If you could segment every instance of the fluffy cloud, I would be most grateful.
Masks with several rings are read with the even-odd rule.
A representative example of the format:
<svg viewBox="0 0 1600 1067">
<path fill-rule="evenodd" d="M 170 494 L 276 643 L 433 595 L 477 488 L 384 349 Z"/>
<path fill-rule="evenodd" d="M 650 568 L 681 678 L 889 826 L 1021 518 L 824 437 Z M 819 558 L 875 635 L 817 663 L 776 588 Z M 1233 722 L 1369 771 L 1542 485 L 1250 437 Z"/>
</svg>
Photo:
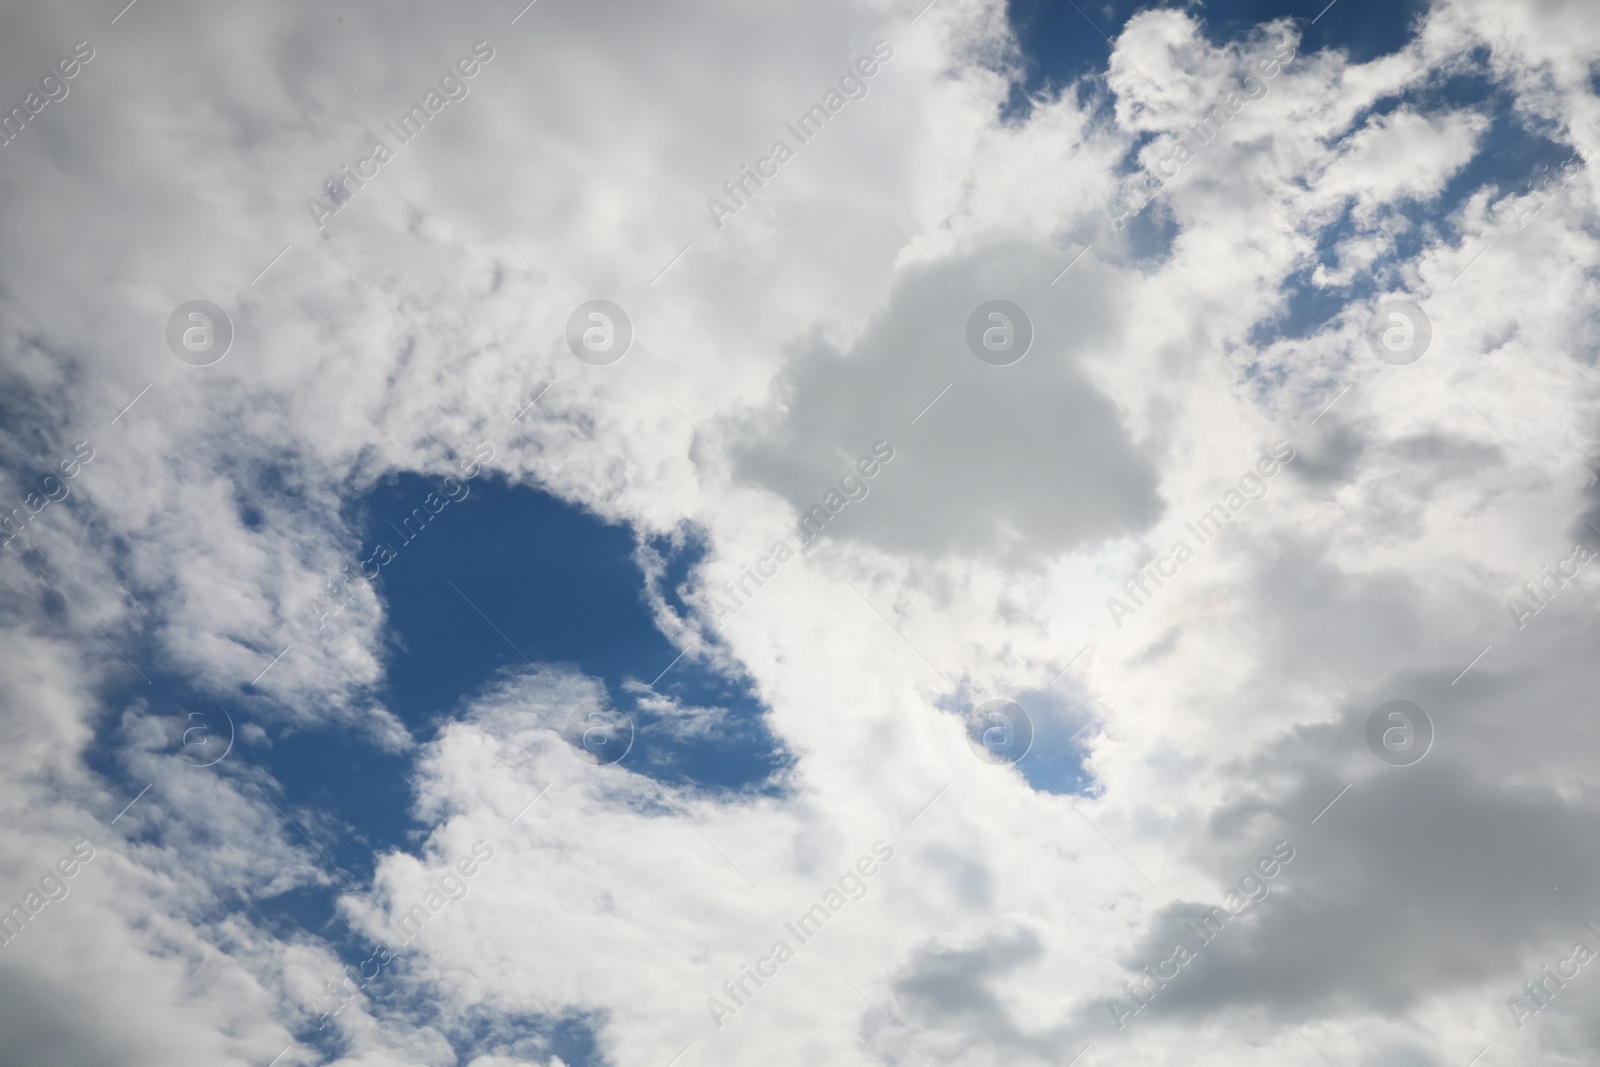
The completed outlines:
<svg viewBox="0 0 1600 1067">
<path fill-rule="evenodd" d="M 1579 3 L 1434 5 L 1401 49 L 1365 62 L 1302 45 L 1269 79 L 1255 61 L 1299 37 L 1287 20 L 1218 43 L 1192 13 L 1150 9 L 1116 29 L 1114 58 L 1091 81 L 1000 118 L 1024 65 L 1000 4 L 940 2 L 922 12 L 885 4 L 759 11 L 730 4 L 408 8 L 378 18 L 303 7 L 194 11 L 33 6 L 8 13 L 0 56 L 24 73 L 87 38 L 97 55 L 0 155 L 4 499 L 33 517 L 0 552 L 7 893 L 17 900 L 68 844 L 87 836 L 98 856 L 0 954 L 16 1062 L 555 1063 L 594 1047 L 605 1062 L 1039 1062 L 1270 1062 L 1433 1063 L 1588 1062 L 1599 1042 L 1578 976 L 1521 1026 L 1506 1004 L 1600 920 L 1593 865 L 1571 844 L 1593 835 L 1592 568 L 1551 580 L 1581 539 L 1600 550 L 1594 476 L 1596 185 L 1587 162 L 1550 181 L 1518 155 L 1600 149 L 1599 34 Z M 665 561 L 641 550 L 654 615 L 691 657 L 748 678 L 792 764 L 774 789 L 728 796 L 577 758 L 563 731 L 572 706 L 609 699 L 598 679 L 552 664 L 495 678 L 422 737 L 383 706 L 388 608 L 372 586 L 320 630 L 308 606 L 364 547 L 349 503 L 395 472 L 448 473 L 490 441 L 495 478 L 543 488 L 646 537 L 703 540 L 707 553 L 672 590 Z M 350 827 L 288 795 L 263 756 L 280 737 L 321 729 L 409 761 L 414 839 L 333 864 Z M 1107 1002 L 1280 840 L 1297 851 L 1259 900 L 1120 1029 Z M 704 204 L 879 40 L 894 57 L 744 208 L 715 227 Z M 319 230 L 305 206 L 478 40 L 495 58 Z M 709 605 L 881 440 L 894 454 L 818 538 L 730 619 Z M 965 712 L 998 696 L 1031 711 L 1039 753 L 1016 768 L 974 759 Z M 173 307 L 203 296 L 233 318 L 234 348 L 209 368 L 174 360 L 162 336 Z M 595 368 L 566 351 L 567 315 L 596 296 L 626 308 L 636 340 L 622 363 Z M 187 762 L 172 690 L 244 709 L 231 757 L 208 769 Z M 1367 716 L 1394 697 L 1422 705 L 1436 734 L 1422 763 L 1394 768 L 1367 749 Z M 1415 301 L 1432 321 L 1431 350 L 1407 367 L 1378 361 L 1365 341 L 1373 307 L 1388 296 Z M 981 363 L 966 346 L 968 318 L 991 298 L 1026 310 L 1033 347 L 1010 367 Z M 881 840 L 894 856 L 804 944 L 785 930 Z M 331 992 L 420 903 L 427 924 L 319 1030 Z M 676 739 L 723 731 L 728 712 L 644 696 Z M 33 508 L 27 494 L 82 441 L 95 450 L 63 500 Z M 1228 496 L 1276 442 L 1294 456 L 1241 508 Z M 727 991 L 781 939 L 795 952 L 765 984 Z M 1177 167 L 1178 148 L 1218 102 L 1230 115 Z M 459 884 L 440 881 L 481 842 L 493 855 Z M 1220 501 L 1230 520 L 1214 538 L 1190 527 Z M 1252 70 L 1268 91 L 1227 100 Z"/>
</svg>

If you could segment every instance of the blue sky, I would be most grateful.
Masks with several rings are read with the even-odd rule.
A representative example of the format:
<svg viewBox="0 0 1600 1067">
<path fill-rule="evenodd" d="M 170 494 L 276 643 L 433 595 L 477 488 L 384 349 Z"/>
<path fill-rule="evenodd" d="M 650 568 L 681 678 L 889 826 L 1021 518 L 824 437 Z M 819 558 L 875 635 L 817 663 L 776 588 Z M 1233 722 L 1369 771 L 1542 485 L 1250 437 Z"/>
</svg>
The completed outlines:
<svg viewBox="0 0 1600 1067">
<path fill-rule="evenodd" d="M 635 722 L 635 741 L 624 760 L 631 771 L 695 791 L 784 794 L 783 773 L 792 762 L 762 721 L 763 709 L 748 681 L 681 654 L 653 624 L 634 532 L 539 490 L 480 475 L 463 498 L 442 510 L 422 528 L 397 526 L 438 483 L 435 478 L 399 473 L 343 505 L 365 555 L 382 542 L 397 553 L 376 584 L 384 609 L 385 681 L 374 695 L 424 745 L 496 678 L 558 664 L 604 681 L 609 698 Z M 314 838 L 333 883 L 258 901 L 258 918 L 286 931 L 302 926 L 340 945 L 344 962 L 358 967 L 373 945 L 336 918 L 334 901 L 354 880 L 367 883 L 379 853 L 418 849 L 430 825 L 413 817 L 416 749 L 397 753 L 347 725 L 275 728 L 253 742 L 240 737 L 232 759 L 265 769 L 275 784 L 271 797 Z M 228 718 L 248 724 L 254 700 L 218 700 L 184 686 L 180 677 L 154 672 L 150 684 L 129 684 L 111 695 L 113 706 L 135 701 L 224 737 Z M 501 1020 L 513 1032 L 543 1033 L 553 1051 L 573 1065 L 597 1062 L 591 1033 L 578 1019 Z M 709 736 L 682 738 L 659 713 L 639 704 L 640 686 L 683 705 L 718 708 L 725 713 Z M 116 765 L 125 739 L 109 719 L 89 760 L 132 796 L 146 784 Z M 676 548 L 668 537 L 649 545 L 666 563 L 662 587 L 674 591 L 705 550 L 690 531 Z M 334 1049 L 330 1034 L 306 1032 L 303 1037 Z M 191 708 L 209 717 L 188 720 Z"/>
<path fill-rule="evenodd" d="M 1329 49 L 1342 50 L 1361 63 L 1397 51 L 1409 40 L 1414 21 L 1427 5 L 1413 0 L 1391 4 L 1349 3 L 1340 0 L 1323 11 L 1318 3 L 1295 11 L 1267 0 L 1228 0 L 1208 4 L 1097 3 L 1076 4 L 1062 0 L 1017 0 L 1007 5 L 1007 16 L 1022 52 L 1027 75 L 1022 87 L 1029 92 L 1047 91 L 1104 71 L 1111 54 L 1110 38 L 1115 38 L 1129 18 L 1140 12 L 1162 7 L 1189 11 L 1198 18 L 1207 39 L 1218 44 L 1247 37 L 1261 25 L 1286 17 L 1296 19 L 1303 53 Z"/>
</svg>

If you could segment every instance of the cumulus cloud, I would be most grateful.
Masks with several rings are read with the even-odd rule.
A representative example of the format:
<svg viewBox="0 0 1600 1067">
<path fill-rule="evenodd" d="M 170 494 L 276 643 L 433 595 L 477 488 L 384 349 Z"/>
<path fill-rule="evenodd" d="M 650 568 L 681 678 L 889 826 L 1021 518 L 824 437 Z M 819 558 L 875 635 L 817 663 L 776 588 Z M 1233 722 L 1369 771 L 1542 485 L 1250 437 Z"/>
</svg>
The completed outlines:
<svg viewBox="0 0 1600 1067">
<path fill-rule="evenodd" d="M 1600 32 L 1579 2 L 1433 4 L 1393 52 L 1359 60 L 1282 18 L 1221 38 L 1202 11 L 1151 8 L 1108 26 L 1115 52 L 1083 82 L 1017 102 L 1028 59 L 999 2 L 752 9 L 733 4 L 404 7 L 376 16 L 293 4 L 227 11 L 26 5 L 3 16 L 4 97 L 28 113 L 0 151 L 0 487 L 9 524 L 0 554 L 5 896 L 29 916 L 0 954 L 1 1018 L 16 1063 L 551 1063 L 1072 1062 L 1337 1062 L 1589 1062 L 1600 1040 L 1579 975 L 1531 1000 L 1527 987 L 1593 933 L 1594 730 L 1595 374 Z M 726 707 L 531 659 L 474 684 L 423 729 L 385 704 L 397 630 L 383 581 L 350 577 L 368 546 L 359 501 L 395 474 L 456 475 L 487 444 L 490 474 L 634 531 L 641 599 L 688 662 L 741 682 L 790 762 L 766 791 L 700 788 L 669 748 L 745 730 Z M 328 737 L 404 768 L 393 840 L 321 806 L 274 746 Z M 863 55 L 893 56 L 729 218 L 706 209 Z M 1282 841 L 1295 855 L 1142 1006 L 1128 989 Z M 630 703 L 664 746 L 616 763 L 580 758 L 571 712 Z M 621 363 L 595 367 L 567 350 L 567 316 L 596 297 L 624 307 L 635 339 Z M 203 297 L 227 311 L 234 346 L 209 367 L 174 358 L 164 332 L 177 305 Z M 1037 748 L 1016 765 L 974 758 L 968 713 L 999 698 L 1030 714 Z M 1369 740 L 1373 710 L 1397 698 L 1424 709 L 1433 741 L 1420 763 L 1385 763 Z M 1419 307 L 1432 342 L 1416 362 L 1379 359 L 1367 340 L 1379 302 Z M 968 339 L 975 312 L 994 299 L 1022 309 L 1030 341 L 1020 360 L 984 359 Z M 402 145 L 388 127 L 468 54 L 480 69 Z M 78 839 L 97 850 L 60 899 L 30 910 L 25 896 Z M 59 100 L 27 106 L 34 82 L 81 40 L 94 49 Z M 197 767 L 191 711 L 231 713 L 227 758 Z M 358 184 L 345 176 L 382 139 L 394 154 Z M 320 224 L 306 206 L 333 182 L 344 202 Z M 820 902 L 826 920 L 805 939 L 788 928 Z M 779 538 L 796 552 L 765 574 Z"/>
</svg>

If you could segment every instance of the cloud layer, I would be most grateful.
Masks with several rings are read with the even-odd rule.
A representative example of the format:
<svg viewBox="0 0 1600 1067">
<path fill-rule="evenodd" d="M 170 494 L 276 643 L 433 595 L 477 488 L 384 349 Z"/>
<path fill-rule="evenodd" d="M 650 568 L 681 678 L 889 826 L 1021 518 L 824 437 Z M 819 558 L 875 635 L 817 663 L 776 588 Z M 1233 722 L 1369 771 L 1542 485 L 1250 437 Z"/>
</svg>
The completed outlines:
<svg viewBox="0 0 1600 1067">
<path fill-rule="evenodd" d="M 1027 50 L 996 1 L 755 8 L 729 3 L 406 6 L 368 14 L 291 3 L 196 11 L 144 0 L 118 13 L 82 3 L 22 6 L 0 17 L 0 96 L 28 113 L 0 154 L 0 488 L 11 523 L 0 555 L 3 895 L 28 917 L 0 950 L 0 1025 L 16 1064 L 1006 1063 L 1591 1063 L 1600 1053 L 1584 968 L 1554 983 L 1579 941 L 1600 952 L 1600 876 L 1581 845 L 1597 830 L 1593 679 L 1595 503 L 1600 29 L 1576 1 L 1433 3 L 1396 51 L 1357 61 L 1287 15 L 1220 39 L 1196 12 L 1157 7 L 1108 26 L 1110 56 L 1082 81 L 1027 97 Z M 345 581 L 367 548 L 358 504 L 393 475 L 458 476 L 487 443 L 495 484 L 537 488 L 650 544 L 702 548 L 683 569 L 641 547 L 640 595 L 686 660 L 747 683 L 784 758 L 764 790 L 656 779 L 645 762 L 584 759 L 571 710 L 619 699 L 577 666 L 519 659 L 419 725 L 385 704 L 395 633 L 381 582 Z M 404 840 L 381 844 L 271 762 L 274 747 L 330 736 L 404 766 Z M 971 709 L 1003 697 L 1031 717 L 1034 749 L 1018 764 L 974 757 Z M 624 309 L 634 341 L 610 366 L 575 357 L 566 336 L 573 309 L 602 298 Z M 1423 709 L 1433 740 L 1422 760 L 1399 766 L 1370 741 L 1374 709 L 1400 698 Z M 234 339 L 215 363 L 168 348 L 169 318 L 193 299 L 221 307 Z M 722 734 L 730 714 L 645 687 L 633 690 L 671 740 Z M 786 140 L 794 154 L 728 218 L 705 202 Z M 31 910 L 25 895 L 78 840 L 96 850 L 62 899 Z M 1030 336 L 1018 361 L 974 348 L 972 322 Z M 1384 359 L 1380 302 L 1418 308 Z M 831 116 L 804 144 L 785 126 L 817 103 Z M 863 55 L 885 56 L 857 94 L 839 78 Z M 226 705 L 232 749 L 214 764 L 205 753 Z M 787 927 L 821 901 L 827 923 L 803 941 Z M 1184 940 L 1194 952 L 1172 978 L 1145 980 Z M 416 103 L 429 118 L 405 143 L 390 128 Z M 317 625 L 330 581 L 351 607 Z M 1192 933 L 1214 906 L 1229 913 L 1214 939 Z M 840 877 L 879 856 L 859 898 Z M 820 505 L 828 520 L 815 540 L 795 530 Z"/>
</svg>

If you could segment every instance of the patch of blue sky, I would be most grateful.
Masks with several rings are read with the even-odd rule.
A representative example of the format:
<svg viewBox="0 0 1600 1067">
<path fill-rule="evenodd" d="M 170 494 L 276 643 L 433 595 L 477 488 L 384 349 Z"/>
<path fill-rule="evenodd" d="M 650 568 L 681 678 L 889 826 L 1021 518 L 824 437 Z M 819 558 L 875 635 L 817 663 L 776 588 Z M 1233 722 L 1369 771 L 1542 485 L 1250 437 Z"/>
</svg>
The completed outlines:
<svg viewBox="0 0 1600 1067">
<path fill-rule="evenodd" d="M 1079 104 L 1095 103 L 1095 92 L 1085 82 L 1099 82 L 1112 59 L 1110 40 L 1116 38 L 1134 15 L 1146 10 L 1165 8 L 1186 11 L 1201 21 L 1205 36 L 1218 46 L 1248 37 L 1261 25 L 1286 17 L 1295 18 L 1301 37 L 1301 51 L 1342 50 L 1358 63 L 1399 51 L 1412 36 L 1415 18 L 1428 6 L 1425 0 L 1339 0 L 1327 7 L 1324 0 L 1286 5 L 1276 0 L 1220 0 L 1210 3 L 1151 4 L 1148 0 L 1113 0 L 1077 3 L 1072 0 L 1010 0 L 1007 14 L 1022 51 L 1025 76 L 1004 109 L 1007 117 L 1028 113 L 1031 95 L 1052 95 L 1075 84 Z"/>
<path fill-rule="evenodd" d="M 595 1038 L 604 1021 L 603 1016 L 575 1015 L 552 1017 L 519 1014 L 491 1016 L 489 1008 L 474 1006 L 466 1011 L 465 1028 L 449 1035 L 449 1040 L 461 1063 L 470 1063 L 479 1057 L 512 1055 L 527 1062 L 547 1062 L 553 1055 L 571 1067 L 602 1067 L 607 1061 Z"/>
<path fill-rule="evenodd" d="M 1011 698 L 1027 711 L 1033 723 L 1034 735 L 1030 749 L 1016 766 L 1029 786 L 1037 792 L 1060 795 L 1092 796 L 1100 792 L 1100 786 L 1086 767 L 1092 722 L 1087 703 L 1076 699 L 1067 690 L 1067 682 L 1060 686 L 1019 692 Z"/>
<path fill-rule="evenodd" d="M 1144 270 L 1155 270 L 1170 259 L 1180 228 L 1176 217 L 1164 202 L 1158 198 L 1122 221 L 1128 252 L 1134 265 Z"/>
<path fill-rule="evenodd" d="M 624 765 L 667 783 L 714 791 L 777 790 L 789 759 L 766 726 L 761 703 L 747 678 L 729 677 L 672 644 L 658 629 L 645 597 L 635 535 L 540 491 L 487 477 L 473 481 L 468 498 L 447 508 L 407 542 L 392 524 L 431 488 L 427 479 L 405 474 L 378 487 L 362 504 L 369 541 L 388 540 L 398 554 L 378 578 L 389 615 L 387 706 L 424 739 L 501 672 L 564 664 L 604 683 L 611 703 L 633 717 L 637 737 Z M 677 589 L 706 550 L 702 540 L 688 535 L 677 540 L 658 539 L 650 545 L 665 563 L 662 593 L 678 610 L 687 611 Z M 671 705 L 719 710 L 709 730 L 677 730 Z"/>
<path fill-rule="evenodd" d="M 675 648 L 653 624 L 633 533 L 533 488 L 480 476 L 466 498 L 443 509 L 419 529 L 399 525 L 438 479 L 403 473 L 349 504 L 347 515 L 367 547 L 384 540 L 397 552 L 375 583 L 387 609 L 387 681 L 377 696 L 423 744 L 505 671 L 531 670 L 529 663 L 569 665 L 604 683 L 611 701 L 634 717 L 637 735 L 624 767 L 667 784 L 712 793 L 781 792 L 791 759 L 765 725 L 762 706 L 747 679 L 727 676 Z M 263 696 L 248 687 L 233 695 L 207 693 L 154 666 L 141 633 L 116 636 L 150 683 L 132 674 L 104 697 L 110 710 L 99 724 L 86 759 L 115 796 L 131 799 L 151 784 L 140 805 L 164 804 L 161 774 L 226 774 L 248 798 L 256 794 L 238 772 L 252 766 L 272 776 L 263 794 L 279 809 L 283 835 L 325 874 L 327 883 L 229 905 L 288 937 L 295 930 L 315 931 L 353 966 L 370 956 L 373 946 L 345 926 L 334 905 L 339 894 L 369 887 L 378 854 L 419 848 L 429 830 L 412 815 L 414 755 L 377 746 L 371 734 L 344 726 L 294 727 L 260 713 Z M 651 542 L 664 567 L 660 591 L 678 611 L 688 610 L 677 590 L 706 550 L 702 540 L 689 534 Z M 195 750 L 182 744 L 197 711 L 219 742 L 231 719 L 233 750 L 216 767 L 194 768 Z M 178 831 L 164 818 L 128 818 L 117 822 L 117 832 L 154 844 L 173 844 L 193 827 Z M 158 720 L 166 747 L 155 784 L 139 759 L 151 733 L 131 728 L 145 715 Z M 260 515 L 293 480 L 262 475 L 239 505 Z M 678 707 L 715 709 L 709 730 L 679 730 Z M 46 590 L 44 613 L 67 627 L 71 608 Z"/>
<path fill-rule="evenodd" d="M 1100 786 L 1086 766 L 1093 722 L 1088 703 L 1066 692 L 1071 683 L 1065 682 L 1058 686 L 1019 691 L 1007 698 L 1024 710 L 1032 727 L 1032 741 L 1026 753 L 1013 764 L 995 766 L 996 773 L 1002 772 L 1006 766 L 1014 767 L 1028 785 L 1037 792 L 1056 795 L 1092 796 L 1100 792 Z M 972 709 L 970 702 L 963 704 L 960 697 L 952 696 L 936 701 L 939 707 L 967 721 Z"/>
<path fill-rule="evenodd" d="M 1513 96 L 1487 74 L 1488 53 L 1481 50 L 1472 57 L 1483 69 L 1457 72 L 1384 99 L 1364 110 L 1332 144 L 1336 147 L 1377 116 L 1391 115 L 1403 107 L 1428 116 L 1467 109 L 1482 115 L 1490 122 L 1469 162 L 1450 177 L 1437 195 L 1407 200 L 1381 209 L 1377 221 L 1403 219 L 1390 244 L 1372 263 L 1342 285 L 1327 285 L 1314 282 L 1315 261 L 1289 278 L 1284 285 L 1285 302 L 1282 314 L 1256 324 L 1250 341 L 1261 346 L 1280 338 L 1299 339 L 1318 334 L 1352 302 L 1366 300 L 1381 291 L 1405 289 L 1401 268 L 1439 241 L 1455 244 L 1464 239 L 1455 216 L 1470 199 L 1488 189 L 1494 199 L 1525 192 L 1572 154 L 1572 147 L 1557 140 L 1554 125 L 1516 108 Z M 1338 244 L 1355 234 L 1352 205 L 1313 235 L 1321 260 L 1334 267 L 1341 267 Z"/>
</svg>

